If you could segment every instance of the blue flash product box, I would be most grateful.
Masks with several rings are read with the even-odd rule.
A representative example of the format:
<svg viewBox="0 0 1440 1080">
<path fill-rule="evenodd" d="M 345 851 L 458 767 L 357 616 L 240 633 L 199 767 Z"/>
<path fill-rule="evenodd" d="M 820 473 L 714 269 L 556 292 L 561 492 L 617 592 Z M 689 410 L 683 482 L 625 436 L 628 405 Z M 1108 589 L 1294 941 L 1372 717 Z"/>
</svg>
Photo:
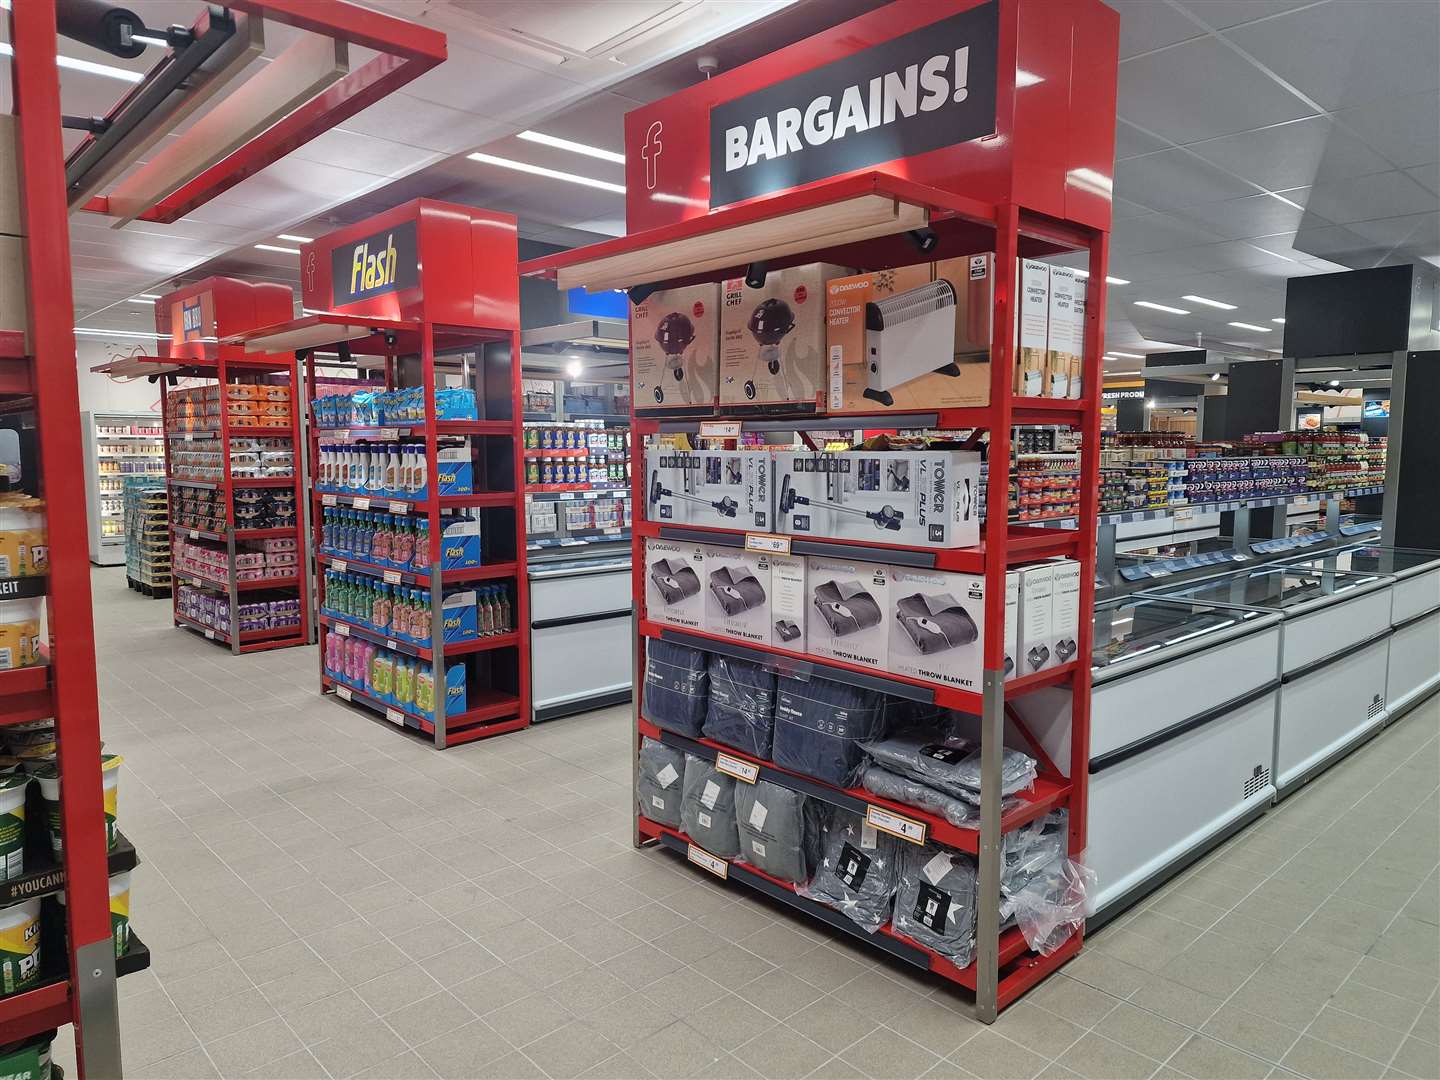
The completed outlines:
<svg viewBox="0 0 1440 1080">
<path fill-rule="evenodd" d="M 473 466 L 467 446 L 440 448 L 437 452 L 436 478 L 439 495 L 469 495 L 474 493 Z"/>
<path fill-rule="evenodd" d="M 446 668 L 445 687 L 445 706 L 447 718 L 464 713 L 467 709 L 466 665 L 462 662 L 451 665 Z"/>
<path fill-rule="evenodd" d="M 479 521 L 464 517 L 443 519 L 441 542 L 442 552 L 442 569 L 461 569 L 481 566 L 481 526 Z"/>
<path fill-rule="evenodd" d="M 457 590 L 445 594 L 443 600 L 443 639 L 447 642 L 456 642 L 474 639 L 478 636 L 478 614 L 476 604 L 476 593 L 472 590 Z"/>
<path fill-rule="evenodd" d="M 473 420 L 477 418 L 476 396 L 473 389 L 452 387 L 436 389 L 436 411 L 438 420 Z"/>
</svg>

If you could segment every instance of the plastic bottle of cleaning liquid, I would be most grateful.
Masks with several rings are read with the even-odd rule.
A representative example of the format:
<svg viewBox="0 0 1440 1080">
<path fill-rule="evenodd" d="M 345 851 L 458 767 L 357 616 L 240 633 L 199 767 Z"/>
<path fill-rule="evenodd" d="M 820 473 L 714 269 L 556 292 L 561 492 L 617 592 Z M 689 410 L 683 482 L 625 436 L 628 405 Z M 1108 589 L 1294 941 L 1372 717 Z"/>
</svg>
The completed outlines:
<svg viewBox="0 0 1440 1080">
<path fill-rule="evenodd" d="M 508 590 L 504 585 L 496 587 L 499 595 L 501 615 L 501 627 L 503 633 L 513 630 L 512 613 Z"/>
<path fill-rule="evenodd" d="M 378 630 L 388 631 L 391 624 L 391 588 L 388 584 L 382 583 L 376 587 L 372 612 L 372 622 Z"/>
<path fill-rule="evenodd" d="M 382 514 L 378 516 L 371 549 L 371 561 L 380 565 L 389 565 L 393 546 L 393 519 L 388 515 Z"/>
<path fill-rule="evenodd" d="M 383 486 L 384 492 L 387 496 L 396 497 L 400 496 L 400 475 L 401 471 L 400 454 L 400 443 L 391 443 L 386 445 L 386 463 Z"/>
<path fill-rule="evenodd" d="M 412 477 L 413 492 L 412 497 L 416 499 L 424 499 L 427 495 L 427 462 L 423 445 L 419 445 L 415 456 Z"/>
</svg>

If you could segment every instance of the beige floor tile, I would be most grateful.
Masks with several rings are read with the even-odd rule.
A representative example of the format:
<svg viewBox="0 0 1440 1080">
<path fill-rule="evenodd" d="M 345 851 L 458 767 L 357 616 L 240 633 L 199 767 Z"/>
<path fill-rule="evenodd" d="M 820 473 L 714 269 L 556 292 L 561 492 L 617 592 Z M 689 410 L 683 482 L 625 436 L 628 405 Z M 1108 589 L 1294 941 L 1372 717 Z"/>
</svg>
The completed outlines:
<svg viewBox="0 0 1440 1080">
<path fill-rule="evenodd" d="M 679 1080 L 696 1076 L 726 1056 L 726 1052 L 685 1021 L 676 1021 L 635 1043 L 628 1051 L 641 1065 L 658 1077 L 673 1077 Z"/>
<path fill-rule="evenodd" d="M 1382 1076 L 1387 1069 L 1383 1063 L 1370 1061 L 1341 1048 L 1309 1036 L 1303 1036 L 1279 1064 L 1296 1073 L 1319 1080 L 1367 1080 Z"/>
<path fill-rule="evenodd" d="M 778 1024 L 759 1034 L 733 1052 L 733 1056 L 770 1080 L 793 1080 L 807 1075 L 831 1056 L 827 1051 L 798 1032 L 782 1024 Z"/>
<path fill-rule="evenodd" d="M 1198 1080 L 1258 1080 L 1268 1075 L 1272 1067 L 1270 1063 L 1210 1038 L 1200 1035 L 1193 1035 L 1169 1058 L 1167 1065 Z"/>
<path fill-rule="evenodd" d="M 1272 1062 L 1278 1062 L 1300 1036 L 1299 1031 L 1238 1005 L 1227 1004 L 1212 1017 L 1202 1028 L 1203 1033 L 1223 1042 Z"/>
<path fill-rule="evenodd" d="M 1151 1075 L 1161 1063 L 1092 1032 L 1085 1035 L 1056 1059 L 1060 1065 L 1089 1080 L 1143 1080 Z"/>
<path fill-rule="evenodd" d="M 838 1053 L 876 1028 L 877 1023 L 859 1010 L 831 996 L 821 998 L 790 1016 L 786 1024 L 833 1053 Z"/>
<path fill-rule="evenodd" d="M 940 1062 L 942 1055 L 937 1055 L 919 1044 L 887 1028 L 880 1028 L 847 1048 L 841 1056 L 847 1063 L 857 1067 L 867 1075 L 876 1078 L 920 1076 Z"/>
<path fill-rule="evenodd" d="M 982 1031 L 949 1056 L 950 1060 L 976 1076 L 992 1080 L 1027 1080 L 1034 1077 L 1049 1063 L 1047 1059 L 988 1029 Z"/>
</svg>

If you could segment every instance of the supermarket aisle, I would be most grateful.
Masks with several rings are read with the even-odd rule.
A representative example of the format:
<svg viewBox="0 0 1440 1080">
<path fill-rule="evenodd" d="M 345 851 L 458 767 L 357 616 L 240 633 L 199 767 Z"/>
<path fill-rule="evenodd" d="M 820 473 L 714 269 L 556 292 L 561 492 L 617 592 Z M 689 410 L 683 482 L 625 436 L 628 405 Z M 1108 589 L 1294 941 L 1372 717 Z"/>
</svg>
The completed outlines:
<svg viewBox="0 0 1440 1080">
<path fill-rule="evenodd" d="M 155 952 L 155 968 L 120 984 L 128 1077 L 494 1077 L 651 1076 L 1090 1077 L 1439 1076 L 1440 886 L 1440 700 L 1430 702 L 1125 919 L 1097 934 L 1079 959 L 986 1030 L 948 990 L 701 877 L 669 855 L 629 848 L 628 710 L 617 708 L 440 754 L 318 696 L 313 648 L 236 658 L 168 624 L 169 605 L 125 591 L 122 571 L 94 572 L 104 739 L 126 757 L 119 821 L 143 854 L 134 889 L 134 924 Z"/>
</svg>

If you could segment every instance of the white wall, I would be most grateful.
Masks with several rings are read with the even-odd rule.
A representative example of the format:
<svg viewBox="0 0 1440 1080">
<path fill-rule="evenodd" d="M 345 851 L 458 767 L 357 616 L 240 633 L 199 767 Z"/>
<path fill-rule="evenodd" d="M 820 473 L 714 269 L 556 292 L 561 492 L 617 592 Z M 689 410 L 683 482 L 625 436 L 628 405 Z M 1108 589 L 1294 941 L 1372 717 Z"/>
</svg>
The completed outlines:
<svg viewBox="0 0 1440 1080">
<path fill-rule="evenodd" d="M 160 384 L 143 379 L 132 382 L 122 382 L 89 370 L 94 366 L 138 351 L 135 346 L 143 346 L 144 352 L 153 354 L 153 342 L 134 339 L 117 339 L 112 342 L 86 336 L 76 338 L 79 398 L 80 410 L 94 412 L 159 413 Z"/>
</svg>

